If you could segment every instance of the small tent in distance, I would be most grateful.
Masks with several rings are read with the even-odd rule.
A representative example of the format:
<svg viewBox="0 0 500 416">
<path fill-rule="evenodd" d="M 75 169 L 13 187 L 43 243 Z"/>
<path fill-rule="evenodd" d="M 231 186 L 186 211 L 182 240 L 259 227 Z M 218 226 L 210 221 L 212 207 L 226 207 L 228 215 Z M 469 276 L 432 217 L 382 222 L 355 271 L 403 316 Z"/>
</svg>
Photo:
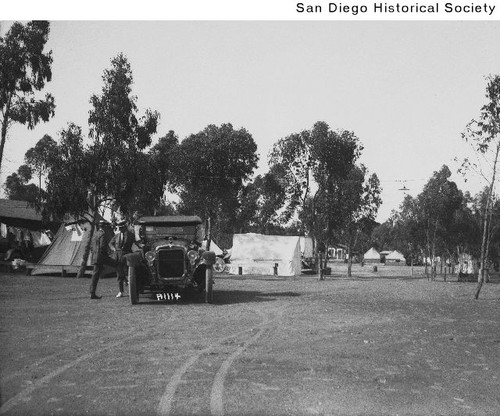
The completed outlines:
<svg viewBox="0 0 500 416">
<path fill-rule="evenodd" d="M 381 259 L 380 253 L 374 248 L 372 247 L 364 254 L 363 258 L 365 263 L 380 263 Z"/>
<path fill-rule="evenodd" d="M 396 250 L 395 250 L 391 252 L 385 257 L 386 264 L 406 265 L 406 260 L 403 254 Z"/>
<path fill-rule="evenodd" d="M 286 236 L 266 235 L 250 233 L 248 234 L 235 234 L 233 237 L 233 244 L 231 258 L 231 263 L 229 266 L 229 274 L 237 274 L 241 273 L 247 275 L 251 274 L 260 275 L 297 276 L 301 274 L 301 257 L 299 236 Z"/>
</svg>

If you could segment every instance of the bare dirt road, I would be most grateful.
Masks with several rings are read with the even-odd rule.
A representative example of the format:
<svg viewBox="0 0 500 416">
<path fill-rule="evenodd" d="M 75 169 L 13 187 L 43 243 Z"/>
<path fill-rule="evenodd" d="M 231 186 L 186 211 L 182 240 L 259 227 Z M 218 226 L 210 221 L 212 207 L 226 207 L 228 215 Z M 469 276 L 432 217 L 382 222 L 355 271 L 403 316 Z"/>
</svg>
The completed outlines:
<svg viewBox="0 0 500 416">
<path fill-rule="evenodd" d="M 320 282 L 314 275 L 291 278 L 224 276 L 215 279 L 214 305 L 197 301 L 152 301 L 131 307 L 127 298 L 115 298 L 117 284 L 113 278 L 101 280 L 98 291 L 104 297 L 98 301 L 88 299 L 88 279 L 0 274 L 0 360 L 1 414 L 12 415 L 404 415 L 500 415 L 500 283 L 484 285 L 479 301 L 472 300 L 475 284 L 437 281 L 430 282 L 423 278 L 397 277 L 386 278 L 366 276 L 348 279 L 332 277 Z"/>
</svg>

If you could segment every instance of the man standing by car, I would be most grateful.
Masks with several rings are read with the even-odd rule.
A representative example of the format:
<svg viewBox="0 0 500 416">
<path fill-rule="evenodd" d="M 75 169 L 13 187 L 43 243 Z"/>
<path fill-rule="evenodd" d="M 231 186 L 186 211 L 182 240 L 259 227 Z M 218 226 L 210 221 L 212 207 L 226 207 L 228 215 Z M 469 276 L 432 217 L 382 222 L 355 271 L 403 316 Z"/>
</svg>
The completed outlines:
<svg viewBox="0 0 500 416">
<path fill-rule="evenodd" d="M 132 246 L 135 241 L 135 235 L 128 228 L 126 221 L 122 221 L 117 224 L 119 231 L 111 240 L 109 243 L 109 247 L 114 254 L 116 262 L 116 269 L 119 291 L 116 297 L 124 297 L 124 285 L 128 284 L 126 274 L 126 260 L 124 256 L 132 252 Z"/>
<path fill-rule="evenodd" d="M 91 299 L 101 299 L 101 296 L 96 296 L 96 290 L 98 282 L 102 274 L 103 274 L 105 265 L 114 265 L 113 261 L 108 254 L 108 237 L 106 236 L 105 227 L 110 225 L 104 220 L 100 220 L 97 225 L 97 229 L 93 237 L 91 246 L 93 270 L 90 288 Z"/>
</svg>

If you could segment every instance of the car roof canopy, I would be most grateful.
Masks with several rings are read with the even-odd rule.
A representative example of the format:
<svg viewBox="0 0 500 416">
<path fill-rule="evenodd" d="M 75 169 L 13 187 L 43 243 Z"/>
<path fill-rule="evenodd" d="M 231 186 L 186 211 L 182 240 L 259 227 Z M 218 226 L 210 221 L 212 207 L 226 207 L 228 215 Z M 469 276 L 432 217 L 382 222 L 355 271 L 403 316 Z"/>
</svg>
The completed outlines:
<svg viewBox="0 0 500 416">
<path fill-rule="evenodd" d="M 146 216 L 139 218 L 136 222 L 136 224 L 141 225 L 162 225 L 166 226 L 170 225 L 174 226 L 187 225 L 197 225 L 202 223 L 201 217 L 195 216 Z"/>
</svg>

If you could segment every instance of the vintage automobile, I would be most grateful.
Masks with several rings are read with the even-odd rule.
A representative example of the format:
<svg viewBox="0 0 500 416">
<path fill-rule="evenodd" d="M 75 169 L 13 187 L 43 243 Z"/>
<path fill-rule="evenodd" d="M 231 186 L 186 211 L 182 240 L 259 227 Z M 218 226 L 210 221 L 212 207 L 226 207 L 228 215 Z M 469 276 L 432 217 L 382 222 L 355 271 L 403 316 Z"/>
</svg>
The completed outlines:
<svg viewBox="0 0 500 416">
<path fill-rule="evenodd" d="M 197 216 L 159 216 L 155 217 L 142 217 L 135 222 L 136 236 L 140 250 L 125 256 L 128 265 L 129 293 L 131 305 L 137 304 L 141 295 L 157 300 L 178 300 L 183 296 L 193 293 L 200 293 L 205 292 L 205 299 L 210 303 L 212 296 L 212 267 L 216 260 L 215 253 L 201 249 L 201 243 L 203 239 L 202 220 Z"/>
</svg>

